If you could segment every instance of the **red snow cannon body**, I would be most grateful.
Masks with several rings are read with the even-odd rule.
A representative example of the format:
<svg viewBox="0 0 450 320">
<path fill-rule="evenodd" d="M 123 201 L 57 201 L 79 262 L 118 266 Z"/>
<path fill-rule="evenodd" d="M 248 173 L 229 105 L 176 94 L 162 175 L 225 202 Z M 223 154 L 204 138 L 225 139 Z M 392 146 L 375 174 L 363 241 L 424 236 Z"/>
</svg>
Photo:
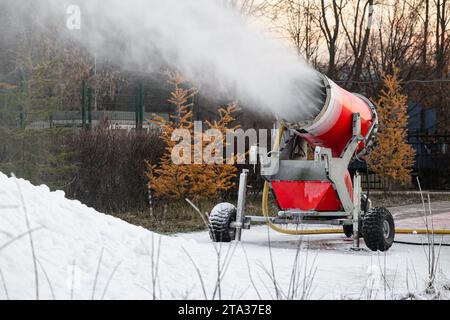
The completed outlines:
<svg viewBox="0 0 450 320">
<path fill-rule="evenodd" d="M 280 208 L 284 210 L 317 211 L 337 211 L 342 210 L 342 204 L 335 191 L 331 182 L 327 180 L 321 181 L 316 181 L 312 180 L 308 181 L 293 181 L 285 180 L 283 181 L 272 181 L 272 187 Z M 348 193 L 352 198 L 352 182 L 349 172 L 346 173 L 345 181 Z"/>
<path fill-rule="evenodd" d="M 394 220 L 388 209 L 381 207 L 372 208 L 368 194 L 363 194 L 361 186 L 361 175 L 356 170 L 351 178 L 348 168 L 352 160 L 361 156 L 370 151 L 378 126 L 377 115 L 373 104 L 362 96 L 348 92 L 341 88 L 324 76 L 319 74 L 319 81 L 309 76 L 307 80 L 301 78 L 291 89 L 304 95 L 299 98 L 307 104 L 303 108 L 286 110 L 281 108 L 275 116 L 280 119 L 277 123 L 278 128 L 273 148 L 269 152 L 264 146 L 252 145 L 249 152 L 249 163 L 255 165 L 259 163 L 261 176 L 265 179 L 261 202 L 262 216 L 253 216 L 245 215 L 245 203 L 248 169 L 243 169 L 239 179 L 238 199 L 236 207 L 229 203 L 222 203 L 213 208 L 209 218 L 209 227 L 211 239 L 216 242 L 227 242 L 234 239 L 241 240 L 242 230 L 249 229 L 252 223 L 261 222 L 266 223 L 274 231 L 290 235 L 323 234 L 340 232 L 339 228 L 327 229 L 298 229 L 301 224 L 326 224 L 341 227 L 345 236 L 353 238 L 352 250 L 360 250 L 360 239 L 363 238 L 366 245 L 372 251 L 386 251 L 394 244 L 395 232 Z M 269 199 L 271 190 L 279 206 L 277 214 L 270 214 Z M 314 157 L 308 157 L 308 150 L 314 148 Z M 312 84 L 306 92 L 304 84 Z M 294 225 L 295 229 L 288 227 Z"/>
<path fill-rule="evenodd" d="M 337 183 L 330 177 L 327 165 L 322 168 L 322 162 L 306 160 L 306 147 L 303 143 L 304 154 L 302 162 L 292 158 L 292 152 L 299 140 L 304 140 L 314 148 L 318 147 L 330 149 L 330 158 L 346 158 L 345 154 L 355 133 L 355 114 L 358 114 L 358 127 L 361 138 L 357 141 L 350 157 L 363 154 L 372 143 L 372 138 L 377 129 L 377 116 L 373 104 L 363 96 L 346 91 L 327 78 L 323 76 L 325 102 L 319 112 L 312 120 L 305 122 L 293 122 L 285 121 L 285 125 L 291 133 L 290 137 L 281 143 L 280 169 L 279 173 L 269 178 L 274 194 L 281 209 L 286 210 L 305 212 L 312 211 L 338 211 L 343 210 L 343 198 L 337 190 Z M 347 166 L 340 168 L 339 177 L 341 181 L 341 193 L 346 192 L 347 202 L 353 201 L 353 195 L 352 180 L 348 171 L 348 164 L 351 159 L 347 159 Z M 284 153 L 283 148 L 290 151 Z M 290 156 L 285 154 L 290 152 Z"/>
</svg>

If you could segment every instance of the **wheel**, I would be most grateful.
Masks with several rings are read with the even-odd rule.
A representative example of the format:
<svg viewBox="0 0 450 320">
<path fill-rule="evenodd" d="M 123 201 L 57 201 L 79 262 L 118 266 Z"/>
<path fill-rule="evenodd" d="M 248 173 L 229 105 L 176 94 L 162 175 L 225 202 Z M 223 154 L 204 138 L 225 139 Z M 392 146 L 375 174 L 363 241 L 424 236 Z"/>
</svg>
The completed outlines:
<svg viewBox="0 0 450 320">
<path fill-rule="evenodd" d="M 349 225 L 343 225 L 343 231 L 346 237 L 349 238 L 353 236 L 353 224 Z M 363 217 L 361 217 L 361 219 L 359 221 L 359 237 L 362 238 L 362 221 Z"/>
<path fill-rule="evenodd" d="M 361 203 L 360 207 L 361 211 L 361 216 L 359 222 L 359 238 L 362 238 L 363 236 L 363 228 L 362 221 L 364 218 L 364 214 L 365 212 L 367 199 L 365 195 L 362 195 L 361 198 Z M 343 225 L 343 231 L 346 237 L 349 238 L 353 236 L 353 225 Z M 367 208 L 368 210 L 370 209 L 368 208 Z"/>
<path fill-rule="evenodd" d="M 392 245 L 394 241 L 395 233 L 395 227 L 394 220 L 392 215 L 386 208 L 382 207 L 374 208 L 369 210 L 364 218 L 363 223 L 363 237 L 367 247 L 373 251 L 387 251 Z"/>
<path fill-rule="evenodd" d="M 236 208 L 233 204 L 227 203 L 219 203 L 212 209 L 210 214 L 208 223 L 209 231 L 210 236 L 213 242 L 229 242 L 235 238 L 235 229 L 230 227 L 230 223 L 236 221 Z"/>
<path fill-rule="evenodd" d="M 353 233 L 353 225 L 343 225 L 343 231 L 346 237 L 348 238 L 352 237 Z"/>
<path fill-rule="evenodd" d="M 360 208 L 362 213 L 365 213 L 366 207 L 366 202 L 367 204 L 367 210 L 371 209 L 370 208 L 371 202 L 371 200 L 367 201 L 367 198 L 365 194 L 364 194 L 362 195 L 361 196 L 361 203 Z"/>
</svg>

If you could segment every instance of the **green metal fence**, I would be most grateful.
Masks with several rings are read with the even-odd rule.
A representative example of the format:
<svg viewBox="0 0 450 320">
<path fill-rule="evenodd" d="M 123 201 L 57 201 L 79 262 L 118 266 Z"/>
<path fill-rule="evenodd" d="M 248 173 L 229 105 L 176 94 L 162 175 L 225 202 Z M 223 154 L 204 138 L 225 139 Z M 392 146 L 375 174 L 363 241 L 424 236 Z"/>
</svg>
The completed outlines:
<svg viewBox="0 0 450 320">
<path fill-rule="evenodd" d="M 175 107 L 167 102 L 169 91 L 157 91 L 147 88 L 141 83 L 136 84 L 133 91 L 129 92 L 118 93 L 112 101 L 100 101 L 95 104 L 96 110 L 94 108 L 94 91 L 86 81 L 82 81 L 80 90 L 81 98 L 81 103 L 77 110 L 64 110 L 36 112 L 25 112 L 18 110 L 7 115 L 0 113 L 0 125 L 4 127 L 36 129 L 42 129 L 54 127 L 72 127 L 88 129 L 99 125 L 106 122 L 114 128 L 123 129 L 141 129 L 150 127 L 151 125 L 148 120 L 154 114 L 167 119 L 175 112 Z"/>
</svg>

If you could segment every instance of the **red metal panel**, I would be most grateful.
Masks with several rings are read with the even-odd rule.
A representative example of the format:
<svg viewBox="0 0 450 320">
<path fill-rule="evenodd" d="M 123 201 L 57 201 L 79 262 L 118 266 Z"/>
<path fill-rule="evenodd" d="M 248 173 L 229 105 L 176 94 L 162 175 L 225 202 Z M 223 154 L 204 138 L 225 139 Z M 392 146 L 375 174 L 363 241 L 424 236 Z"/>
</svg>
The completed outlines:
<svg viewBox="0 0 450 320">
<path fill-rule="evenodd" d="M 306 211 L 312 210 L 319 211 L 337 211 L 341 210 L 341 203 L 330 181 L 272 181 L 272 187 L 278 202 L 278 203 L 282 210 L 294 209 Z M 349 174 L 347 171 L 346 180 L 347 189 L 352 198 L 352 182 Z"/>
<path fill-rule="evenodd" d="M 372 112 L 366 101 L 355 95 L 341 88 L 333 83 L 332 88 L 332 100 L 329 107 L 331 114 L 334 114 L 329 121 L 324 121 L 320 128 L 316 128 L 313 132 L 299 134 L 313 146 L 320 146 L 330 148 L 334 157 L 339 157 L 352 135 L 352 121 L 353 113 L 359 113 L 361 118 L 361 133 L 364 137 L 371 125 L 373 120 Z M 358 150 L 363 149 L 363 143 L 361 142 Z"/>
</svg>

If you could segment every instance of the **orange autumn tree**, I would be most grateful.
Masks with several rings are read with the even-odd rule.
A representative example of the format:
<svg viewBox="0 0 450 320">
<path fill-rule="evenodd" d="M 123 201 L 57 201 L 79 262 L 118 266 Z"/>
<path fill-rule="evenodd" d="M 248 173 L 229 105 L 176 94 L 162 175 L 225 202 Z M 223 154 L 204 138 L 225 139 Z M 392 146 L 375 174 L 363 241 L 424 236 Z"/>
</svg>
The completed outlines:
<svg viewBox="0 0 450 320">
<path fill-rule="evenodd" d="M 387 181 L 388 190 L 391 190 L 394 182 L 406 184 L 410 181 L 410 176 L 414 162 L 415 151 L 407 142 L 407 126 L 408 122 L 407 105 L 407 96 L 401 93 L 401 89 L 400 82 L 398 78 L 398 68 L 394 68 L 393 75 L 382 74 L 382 78 L 384 87 L 380 93 L 380 97 L 376 103 L 379 120 L 379 128 L 374 149 L 367 158 L 368 165 L 371 170 Z"/>
<path fill-rule="evenodd" d="M 161 129 L 161 137 L 166 145 L 166 151 L 157 167 L 146 162 L 147 170 L 146 175 L 149 182 L 148 186 L 156 197 L 162 199 L 182 199 L 187 198 L 195 200 L 207 198 L 217 198 L 221 193 L 229 190 L 235 186 L 234 180 L 237 170 L 235 166 L 223 162 L 210 164 L 203 161 L 203 151 L 211 144 L 215 143 L 214 139 L 209 140 L 202 137 L 200 142 L 202 147 L 200 150 L 193 145 L 194 131 L 193 114 L 191 110 L 193 105 L 191 101 L 197 92 L 194 88 L 184 88 L 184 79 L 178 73 L 169 73 L 169 82 L 175 87 L 170 95 L 169 102 L 176 107 L 176 114 L 170 116 L 168 120 L 153 114 L 151 121 Z M 237 108 L 233 103 L 219 110 L 219 121 L 206 122 L 207 129 L 215 129 L 224 133 L 229 129 L 233 130 L 238 127 L 229 127 L 235 119 L 233 115 Z M 180 137 L 177 136 L 178 128 L 189 134 L 188 140 L 183 140 L 180 144 Z M 223 133 L 221 144 L 225 147 L 225 137 Z M 181 143 L 184 143 L 184 148 L 178 149 Z M 213 156 L 218 155 L 213 152 Z M 194 163 L 196 159 L 200 160 Z"/>
</svg>

